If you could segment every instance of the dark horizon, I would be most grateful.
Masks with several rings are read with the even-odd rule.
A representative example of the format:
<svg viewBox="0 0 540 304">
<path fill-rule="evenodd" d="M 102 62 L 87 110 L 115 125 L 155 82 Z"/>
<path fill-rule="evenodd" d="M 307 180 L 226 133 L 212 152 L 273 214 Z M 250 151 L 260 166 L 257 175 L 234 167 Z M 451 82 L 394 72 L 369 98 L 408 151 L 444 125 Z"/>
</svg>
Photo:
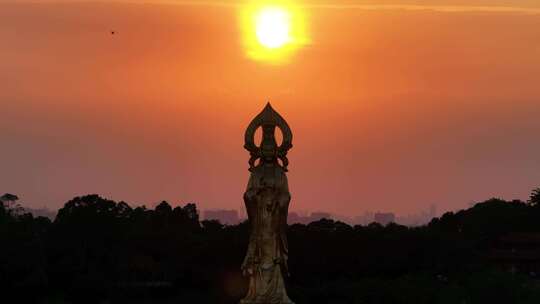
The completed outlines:
<svg viewBox="0 0 540 304">
<path fill-rule="evenodd" d="M 427 225 L 434 219 L 444 215 L 445 213 L 462 211 L 473 207 L 480 202 L 471 202 L 464 208 L 453 210 L 447 210 L 443 212 L 439 212 L 436 205 L 432 204 L 425 209 L 414 213 L 402 214 L 398 214 L 390 210 L 367 210 L 358 214 L 341 215 L 321 210 L 289 210 L 289 224 L 294 224 L 299 223 L 306 224 L 323 219 L 329 219 L 342 222 L 352 226 L 357 225 L 367 225 L 371 223 L 382 223 L 381 220 L 377 220 L 377 215 L 388 215 L 392 217 L 391 222 L 410 227 L 417 227 Z M 218 220 L 223 224 L 230 224 L 235 225 L 247 220 L 245 206 L 240 209 L 221 209 L 217 208 L 209 209 L 199 209 L 199 217 L 204 220 Z M 39 208 L 31 208 L 27 206 L 18 197 L 18 203 L 22 208 L 36 217 L 43 216 L 53 220 L 57 217 L 58 209 L 50 209 L 46 206 Z M 171 204 L 171 202 L 163 201 L 159 201 L 154 203 L 137 205 L 125 202 L 133 208 L 142 207 L 151 209 L 165 202 L 174 207 L 181 206 L 186 203 Z M 528 201 L 526 200 L 514 199 L 508 201 Z M 190 202 L 196 206 L 198 206 L 197 202 Z M 206 215 L 208 211 L 212 215 L 208 217 Z M 493 197 L 492 199 L 500 200 L 502 199 Z M 234 215 L 229 213 L 234 211 Z"/>
<path fill-rule="evenodd" d="M 209 304 L 237 304 L 247 290 L 247 279 L 241 276 L 240 266 L 250 230 L 247 222 L 225 226 L 215 221 L 200 220 L 196 206 L 191 204 L 175 208 L 164 202 L 152 209 L 134 208 L 93 195 L 71 199 L 62 209 L 54 222 L 20 213 L 15 205 L 16 197 L 2 195 L 0 205 L 0 260 L 9 262 L 0 264 L 0 285 L 3 289 L 2 299 L 16 303 L 63 304 L 125 303 L 146 304 L 192 303 Z M 291 224 L 288 230 L 291 252 L 289 262 L 291 276 L 286 278 L 289 294 L 296 303 L 327 304 L 331 303 L 402 304 L 492 303 L 537 303 L 540 298 L 538 283 L 540 279 L 540 187 L 532 192 L 529 202 L 488 199 L 468 209 L 446 214 L 421 227 L 411 228 L 391 223 L 387 225 L 374 224 L 350 226 L 336 221 L 324 219 L 306 224 Z"/>
</svg>

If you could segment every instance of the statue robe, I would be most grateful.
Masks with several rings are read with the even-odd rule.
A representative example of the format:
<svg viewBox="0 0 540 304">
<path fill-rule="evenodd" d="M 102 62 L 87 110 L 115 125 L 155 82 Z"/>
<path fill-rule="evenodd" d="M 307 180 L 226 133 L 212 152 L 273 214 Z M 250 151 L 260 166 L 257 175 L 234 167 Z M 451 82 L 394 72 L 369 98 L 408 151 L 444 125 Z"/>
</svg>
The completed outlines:
<svg viewBox="0 0 540 304">
<path fill-rule="evenodd" d="M 287 259 L 288 255 L 288 247 L 286 235 L 288 207 L 290 200 L 287 177 L 282 167 L 275 163 L 263 163 L 253 168 L 244 197 L 250 223 L 251 231 L 247 253 L 242 266 L 242 271 L 250 278 L 248 294 L 239 304 L 294 304 L 288 297 L 284 283 L 283 274 L 288 275 Z"/>
</svg>

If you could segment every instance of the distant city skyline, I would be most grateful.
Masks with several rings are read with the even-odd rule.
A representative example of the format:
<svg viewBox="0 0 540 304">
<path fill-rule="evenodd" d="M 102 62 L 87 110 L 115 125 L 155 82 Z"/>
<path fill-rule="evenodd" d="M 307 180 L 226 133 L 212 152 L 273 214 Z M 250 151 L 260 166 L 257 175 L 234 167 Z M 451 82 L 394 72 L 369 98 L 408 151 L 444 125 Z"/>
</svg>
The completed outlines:
<svg viewBox="0 0 540 304">
<path fill-rule="evenodd" d="M 425 210 L 421 210 L 417 213 L 401 215 L 390 211 L 386 212 L 376 211 L 366 211 L 357 215 L 346 215 L 334 214 L 330 212 L 321 211 L 293 210 L 289 211 L 288 223 L 293 224 L 297 223 L 306 224 L 325 218 L 343 222 L 352 225 L 366 225 L 375 222 L 385 225 L 391 222 L 407 226 L 419 226 L 424 225 L 430 222 L 432 218 L 440 216 L 437 212 L 436 205 L 432 204 Z M 244 209 L 198 209 L 200 220 L 217 220 L 226 225 L 235 225 L 247 219 Z M 24 203 L 20 205 L 27 211 L 31 213 L 35 216 L 42 216 L 53 220 L 58 210 L 50 209 L 45 206 L 38 208 L 32 208 L 24 205 Z M 393 220 L 377 220 L 378 214 L 388 218 L 389 215 Z M 154 209 L 159 203 L 148 205 Z M 131 206 L 134 208 L 138 206 Z"/>
</svg>

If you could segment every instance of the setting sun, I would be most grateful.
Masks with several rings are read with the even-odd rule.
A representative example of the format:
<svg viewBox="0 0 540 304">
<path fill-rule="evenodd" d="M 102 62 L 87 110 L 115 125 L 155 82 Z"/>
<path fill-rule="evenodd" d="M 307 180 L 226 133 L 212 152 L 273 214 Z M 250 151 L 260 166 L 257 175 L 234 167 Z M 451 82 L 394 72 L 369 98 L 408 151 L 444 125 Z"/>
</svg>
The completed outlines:
<svg viewBox="0 0 540 304">
<path fill-rule="evenodd" d="M 279 8 L 271 7 L 262 9 L 256 18 L 256 33 L 258 41 L 264 46 L 270 48 L 277 48 L 281 47 L 291 40 L 289 35 L 290 29 L 290 15 L 286 10 Z"/>
<path fill-rule="evenodd" d="M 248 57 L 259 61 L 263 61 L 271 63 L 281 63 L 287 60 L 294 51 L 308 43 L 307 24 L 304 10 L 293 4 L 292 1 L 253 1 L 242 7 L 241 16 L 241 26 L 244 36 L 244 43 Z"/>
</svg>

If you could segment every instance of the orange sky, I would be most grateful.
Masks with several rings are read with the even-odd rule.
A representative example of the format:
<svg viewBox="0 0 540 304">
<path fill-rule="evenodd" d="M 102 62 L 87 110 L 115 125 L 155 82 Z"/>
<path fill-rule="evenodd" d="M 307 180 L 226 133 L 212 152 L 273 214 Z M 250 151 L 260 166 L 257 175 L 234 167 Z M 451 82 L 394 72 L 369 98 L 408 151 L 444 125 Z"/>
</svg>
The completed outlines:
<svg viewBox="0 0 540 304">
<path fill-rule="evenodd" d="M 244 128 L 260 110 L 268 99 L 288 121 L 296 138 L 290 154 L 290 182 L 293 210 L 323 210 L 351 216 L 366 210 L 406 213 L 427 209 L 434 202 L 441 211 L 466 207 L 468 203 L 494 196 L 525 199 L 532 188 L 540 185 L 540 27 L 540 5 L 535 1 L 318 1 L 303 2 L 312 43 L 298 51 L 286 64 L 274 65 L 251 60 L 246 56 L 238 23 L 238 8 L 226 1 L 206 1 L 207 5 L 170 4 L 175 1 L 105 1 L 92 3 L 0 1 L 0 139 L 2 143 L 0 191 L 18 194 L 28 205 L 58 207 L 74 195 L 98 193 L 116 200 L 150 205 L 163 198 L 175 204 L 196 201 L 201 208 L 239 208 L 247 179 L 247 152 L 242 149 Z M 367 4 L 410 5 L 406 7 L 363 7 Z"/>
</svg>

